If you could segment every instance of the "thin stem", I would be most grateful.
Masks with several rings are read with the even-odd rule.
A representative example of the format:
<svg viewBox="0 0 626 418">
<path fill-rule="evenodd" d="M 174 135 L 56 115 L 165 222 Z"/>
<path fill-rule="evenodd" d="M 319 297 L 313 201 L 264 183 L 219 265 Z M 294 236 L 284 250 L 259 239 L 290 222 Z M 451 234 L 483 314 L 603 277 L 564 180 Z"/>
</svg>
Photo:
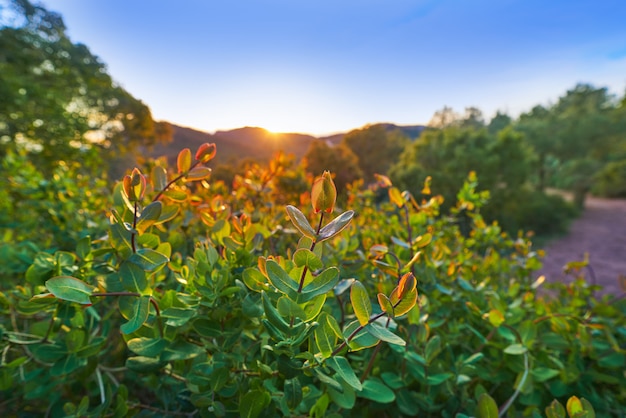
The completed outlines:
<svg viewBox="0 0 626 418">
<path fill-rule="evenodd" d="M 137 219 L 138 205 L 137 201 L 134 202 L 133 221 L 133 231 L 131 231 L 131 242 L 132 252 L 136 254 L 136 242 L 135 244 L 136 229 Z"/>
<path fill-rule="evenodd" d="M 101 404 L 103 404 L 106 402 L 106 398 L 103 381 L 102 376 L 102 375 L 99 368 L 96 368 L 95 371 L 99 389 L 100 393 Z"/>
<path fill-rule="evenodd" d="M 189 170 L 179 175 L 172 180 L 153 198 L 152 202 L 154 202 L 160 199 L 160 198 L 166 190 L 179 180 L 186 176 L 190 171 L 202 163 L 202 161 L 198 160 L 191 166 Z"/>
<path fill-rule="evenodd" d="M 299 286 L 297 292 L 301 293 L 304 286 L 305 277 L 308 270 L 308 267 L 305 265 L 299 282 Z M 316 236 L 319 233 L 321 229 L 324 216 L 324 212 L 321 212 L 319 221 L 316 232 Z M 316 241 L 313 241 L 310 247 L 310 248 L 311 253 L 314 249 L 316 245 Z"/>
<path fill-rule="evenodd" d="M 525 383 L 528 376 L 530 370 L 529 363 L 529 356 L 527 350 L 524 354 L 524 372 L 516 389 L 513 394 L 499 409 L 499 413 L 498 418 L 503 417 L 506 413 L 508 409 L 519 395 Z M 514 333 L 518 342 L 523 345 L 523 341 L 520 335 L 515 328 L 507 325 L 503 325 Z"/>
<path fill-rule="evenodd" d="M 379 341 L 374 350 L 366 368 L 360 380 L 362 382 L 364 382 L 373 368 L 374 362 L 382 346 L 382 341 Z M 387 324 L 386 322 L 385 328 L 388 328 L 391 319 L 389 316 L 387 319 Z"/>
</svg>

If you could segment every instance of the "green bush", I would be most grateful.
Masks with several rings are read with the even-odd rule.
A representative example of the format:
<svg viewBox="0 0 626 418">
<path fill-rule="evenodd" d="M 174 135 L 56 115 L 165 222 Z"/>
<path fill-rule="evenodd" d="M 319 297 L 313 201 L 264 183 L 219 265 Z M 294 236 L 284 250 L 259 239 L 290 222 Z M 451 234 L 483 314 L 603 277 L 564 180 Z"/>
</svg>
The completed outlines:
<svg viewBox="0 0 626 418">
<path fill-rule="evenodd" d="M 593 287 L 579 280 L 570 285 L 553 285 L 554 299 L 536 292 L 542 281 L 532 274 L 541 266 L 540 255 L 525 238 L 510 239 L 496 224 L 487 224 L 480 214 L 488 194 L 476 192 L 476 177 L 467 179 L 449 216 L 439 216 L 441 198 L 437 196 L 419 202 L 381 177 L 390 201 L 377 204 L 376 190 L 350 187 L 345 211 L 336 207 L 336 191 L 328 173 L 317 179 L 310 191 L 300 196 L 298 206 L 277 204 L 286 180 L 295 175 L 276 169 L 276 163 L 241 174 L 233 191 L 207 180 L 211 172 L 203 165 L 214 157 L 215 147 L 206 143 L 193 155 L 187 148 L 178 155 L 176 174 L 155 163 L 148 176 L 136 169 L 115 186 L 107 213 L 107 233 L 79 238 L 74 249 L 33 252 L 30 247 L 12 246 L 14 253 L 27 254 L 33 260 L 21 277 L 2 282 L 0 297 L 0 411 L 3 416 L 235 416 L 258 417 L 291 416 L 441 416 L 445 417 L 538 416 L 559 417 L 572 416 L 619 416 L 625 405 L 626 300 L 596 300 Z"/>
<path fill-rule="evenodd" d="M 594 194 L 600 196 L 612 198 L 626 198 L 626 160 L 607 163 L 594 177 L 593 181 L 592 192 Z"/>
</svg>

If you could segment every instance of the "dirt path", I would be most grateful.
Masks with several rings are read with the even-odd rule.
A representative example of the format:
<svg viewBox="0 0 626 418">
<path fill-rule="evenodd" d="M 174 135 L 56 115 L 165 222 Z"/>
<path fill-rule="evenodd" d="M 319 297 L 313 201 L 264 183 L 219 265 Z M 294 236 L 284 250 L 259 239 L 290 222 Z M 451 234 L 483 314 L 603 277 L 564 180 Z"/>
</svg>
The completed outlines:
<svg viewBox="0 0 626 418">
<path fill-rule="evenodd" d="M 553 281 L 572 282 L 573 276 L 563 273 L 563 266 L 570 261 L 583 260 L 585 253 L 589 253 L 589 262 L 595 274 L 598 284 L 604 286 L 603 293 L 618 295 L 624 293 L 619 284 L 619 276 L 626 276 L 626 200 L 587 197 L 584 214 L 572 223 L 569 234 L 562 238 L 552 241 L 545 247 L 546 255 L 543 261 L 544 268 L 538 273 L 546 276 L 547 281 Z M 589 274 L 586 270 L 585 275 L 589 279 Z"/>
</svg>

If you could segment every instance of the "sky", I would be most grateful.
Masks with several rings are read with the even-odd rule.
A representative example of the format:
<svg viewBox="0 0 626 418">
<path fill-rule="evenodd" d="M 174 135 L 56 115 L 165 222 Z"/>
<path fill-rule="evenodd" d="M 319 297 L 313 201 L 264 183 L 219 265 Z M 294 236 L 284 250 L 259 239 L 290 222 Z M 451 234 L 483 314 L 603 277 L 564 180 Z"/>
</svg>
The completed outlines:
<svg viewBox="0 0 626 418">
<path fill-rule="evenodd" d="M 371 123 L 389 122 L 401 125 L 427 124 L 434 112 L 448 106 L 460 112 L 471 105 L 480 108 L 488 121 L 498 110 L 514 117 L 538 104 L 550 105 L 581 81 L 606 88 L 621 98 L 626 90 L 626 0 L 248 0 L 42 0 L 43 6 L 62 15 L 72 41 L 83 43 L 104 62 L 116 82 L 151 108 L 154 118 L 210 132 L 255 125 L 276 132 L 297 132 L 321 135 L 346 131 Z"/>
</svg>

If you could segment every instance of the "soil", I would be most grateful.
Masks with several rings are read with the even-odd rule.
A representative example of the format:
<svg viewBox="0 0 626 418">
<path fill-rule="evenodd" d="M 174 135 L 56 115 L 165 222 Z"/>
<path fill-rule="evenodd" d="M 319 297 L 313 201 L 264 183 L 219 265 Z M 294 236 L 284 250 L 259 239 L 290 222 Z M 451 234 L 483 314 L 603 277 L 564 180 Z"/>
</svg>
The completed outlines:
<svg viewBox="0 0 626 418">
<path fill-rule="evenodd" d="M 623 295 L 625 291 L 620 285 L 620 280 L 626 278 L 626 200 L 588 197 L 585 203 L 585 209 L 582 215 L 571 224 L 569 232 L 566 236 L 551 241 L 544 248 L 547 254 L 543 260 L 543 268 L 537 275 L 546 275 L 546 281 L 558 281 L 568 283 L 574 279 L 575 275 L 565 273 L 563 268 L 569 261 L 582 261 L 587 253 L 590 269 L 584 269 L 583 273 L 589 282 L 593 282 L 595 275 L 595 283 L 604 286 L 600 294 L 608 294 L 618 297 Z"/>
</svg>

